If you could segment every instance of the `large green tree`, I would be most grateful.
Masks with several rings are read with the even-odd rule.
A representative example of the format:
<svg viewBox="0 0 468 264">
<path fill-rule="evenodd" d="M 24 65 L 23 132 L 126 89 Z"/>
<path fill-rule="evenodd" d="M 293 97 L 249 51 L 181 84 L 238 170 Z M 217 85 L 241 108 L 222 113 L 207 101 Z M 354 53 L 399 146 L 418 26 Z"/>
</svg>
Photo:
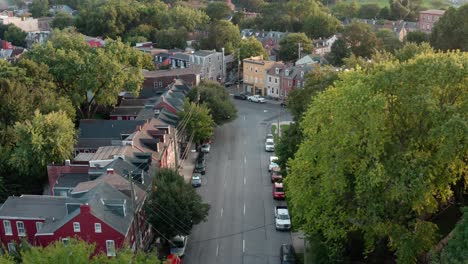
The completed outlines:
<svg viewBox="0 0 468 264">
<path fill-rule="evenodd" d="M 212 137 L 214 131 L 215 123 L 209 109 L 206 105 L 199 105 L 194 102 L 190 102 L 186 101 L 184 104 L 184 110 L 178 113 L 181 121 L 181 125 L 189 138 L 193 136 L 192 141 L 196 143 L 200 143 Z"/>
<path fill-rule="evenodd" d="M 427 42 L 429 41 L 429 37 L 426 33 L 419 31 L 414 31 L 412 32 L 408 32 L 408 33 L 405 38 L 405 41 L 408 42 L 413 42 L 417 44 L 421 44 L 423 42 Z"/>
<path fill-rule="evenodd" d="M 195 9 L 186 6 L 178 5 L 169 10 L 168 17 L 169 15 L 169 25 L 176 28 L 184 27 L 187 31 L 192 32 L 198 29 L 202 29 L 207 25 L 209 21 L 209 17 L 204 11 Z"/>
<path fill-rule="evenodd" d="M 148 222 L 157 228 L 158 232 L 165 238 L 169 239 L 177 235 L 189 235 L 193 226 L 206 220 L 210 206 L 202 201 L 201 197 L 189 183 L 186 183 L 184 179 L 177 171 L 169 169 L 161 169 L 156 173 L 155 180 L 155 185 L 145 205 L 145 212 L 148 218 Z"/>
<path fill-rule="evenodd" d="M 395 53 L 395 51 L 401 48 L 402 44 L 395 34 L 395 32 L 389 29 L 380 29 L 376 34 L 377 39 L 381 42 L 379 46 L 384 50 L 391 53 Z"/>
<path fill-rule="evenodd" d="M 65 31 L 54 31 L 53 37 L 44 45 L 37 45 L 32 51 L 28 52 L 27 57 L 37 62 L 43 63 L 49 66 L 49 72 L 54 78 L 59 94 L 66 96 L 70 99 L 82 118 L 91 118 L 99 106 L 114 106 L 117 102 L 118 93 L 122 91 L 138 92 L 143 81 L 142 68 L 151 69 L 153 66 L 151 57 L 118 41 L 107 39 L 104 48 L 92 48 L 85 41 L 84 36 L 71 30 Z"/>
<path fill-rule="evenodd" d="M 291 171 L 286 180 L 287 194 L 294 217 L 293 224 L 308 234 L 317 234 L 323 237 L 323 242 L 328 251 L 329 261 L 340 261 L 344 250 L 344 244 L 349 243 L 351 238 L 363 241 L 365 248 L 362 254 L 368 255 L 382 245 L 395 252 L 398 263 L 416 263 L 417 257 L 432 248 L 438 238 L 436 225 L 429 221 L 431 215 L 460 195 L 467 188 L 466 160 L 468 127 L 466 113 L 468 98 L 467 85 L 468 57 L 466 53 L 421 54 L 411 60 L 403 62 L 385 62 L 369 71 L 354 70 L 341 75 L 334 88 L 326 90 L 314 98 L 301 124 L 305 138 L 290 165 Z"/>
<path fill-rule="evenodd" d="M 358 23 L 353 23 L 345 27 L 343 34 L 343 38 L 350 48 L 354 55 L 363 57 L 370 58 L 374 51 L 378 48 L 379 42 L 375 34 L 370 26 L 366 24 L 357 22 Z"/>
<path fill-rule="evenodd" d="M 431 44 L 434 48 L 439 49 L 446 51 L 447 50 L 458 49 L 462 51 L 468 51 L 468 19 L 466 19 L 468 16 L 468 4 L 466 4 L 457 9 L 452 7 L 448 9 L 442 17 L 438 20 L 433 29 L 430 39 Z"/>
<path fill-rule="evenodd" d="M 191 90 L 188 96 L 192 102 L 198 102 L 208 107 L 212 116 L 214 122 L 219 125 L 229 121 L 234 120 L 237 116 L 237 110 L 235 106 L 231 100 L 229 94 L 226 89 L 217 82 L 209 81 L 205 81 Z"/>
<path fill-rule="evenodd" d="M 341 38 L 339 39 L 338 39 L 332 44 L 330 53 L 327 56 L 328 61 L 333 65 L 339 67 L 343 65 L 343 59 L 348 57 L 351 55 L 351 51 L 348 46 L 347 42 Z"/>
<path fill-rule="evenodd" d="M 74 124 L 70 118 L 63 112 L 54 112 L 44 115 L 36 111 L 32 119 L 20 123 L 16 123 L 14 130 L 17 137 L 10 162 L 12 166 L 18 169 L 22 174 L 40 177 L 43 176 L 47 165 L 54 162 L 59 163 L 66 159 L 70 159 L 72 156 L 74 145 L 76 141 L 75 136 L 75 129 Z"/>
<path fill-rule="evenodd" d="M 34 18 L 43 17 L 48 15 L 49 11 L 49 1 L 47 0 L 33 0 L 29 8 L 29 10 Z"/>
<path fill-rule="evenodd" d="M 201 40 L 201 49 L 215 49 L 219 51 L 223 48 L 225 48 L 225 53 L 229 54 L 233 53 L 238 46 L 241 40 L 239 29 L 237 26 L 226 20 L 215 20 L 210 24 L 207 38 Z"/>
<path fill-rule="evenodd" d="M 236 59 L 237 57 L 241 61 L 246 58 L 248 58 L 254 56 L 263 56 L 264 60 L 268 58 L 268 55 L 261 42 L 254 37 L 249 37 L 251 38 L 242 39 L 239 46 L 239 53 L 238 55 L 236 50 Z"/>
<path fill-rule="evenodd" d="M 230 7 L 225 3 L 227 2 L 212 2 L 210 3 L 209 3 L 205 10 L 206 14 L 213 20 L 222 19 L 226 19 L 230 16 L 231 12 L 231 11 Z"/>
<path fill-rule="evenodd" d="M 155 45 L 159 48 L 172 49 L 174 48 L 185 49 L 185 48 L 187 44 L 188 37 L 188 33 L 186 29 L 184 28 L 166 28 L 168 29 L 163 29 L 156 31 L 154 35 L 153 42 L 157 44 Z"/>
<path fill-rule="evenodd" d="M 309 54 L 313 51 L 313 47 L 312 42 L 304 33 L 290 33 L 280 41 L 280 47 L 279 56 L 281 60 L 289 62 L 291 61 L 295 61 L 299 59 L 299 49 L 301 49 L 301 54 L 305 55 Z"/>
<path fill-rule="evenodd" d="M 316 15 L 307 17 L 304 22 L 302 30 L 308 36 L 313 39 L 323 38 L 327 38 L 338 32 L 341 28 L 341 22 L 331 15 L 323 12 Z"/>
<path fill-rule="evenodd" d="M 370 3 L 372 4 L 365 4 L 360 6 L 357 16 L 358 17 L 362 19 L 375 19 L 377 18 L 380 11 L 381 10 L 378 4 L 374 3 Z"/>
<path fill-rule="evenodd" d="M 468 207 L 462 208 L 463 215 L 460 221 L 456 226 L 453 232 L 453 237 L 450 238 L 447 244 L 442 251 L 439 259 L 434 263 L 444 263 L 451 264 L 464 263 L 468 258 L 468 247 L 465 245 L 468 245 Z"/>
<path fill-rule="evenodd" d="M 24 47 L 26 42 L 25 43 L 25 39 L 27 35 L 27 33 L 22 30 L 18 27 L 12 24 L 9 24 L 3 34 L 4 36 L 4 40 L 11 42 L 13 45 L 18 46 Z"/>
<path fill-rule="evenodd" d="M 68 13 L 60 11 L 55 16 L 51 24 L 52 28 L 64 29 L 65 28 L 70 27 L 74 25 L 74 21 L 72 15 L 71 15 Z"/>
</svg>

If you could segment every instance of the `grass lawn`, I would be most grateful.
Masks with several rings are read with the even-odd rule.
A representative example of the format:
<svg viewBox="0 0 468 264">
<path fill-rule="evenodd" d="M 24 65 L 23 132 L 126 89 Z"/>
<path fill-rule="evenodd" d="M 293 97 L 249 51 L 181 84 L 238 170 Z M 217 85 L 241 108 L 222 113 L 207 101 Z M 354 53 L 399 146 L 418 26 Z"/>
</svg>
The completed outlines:
<svg viewBox="0 0 468 264">
<path fill-rule="evenodd" d="M 421 7 L 424 7 L 430 9 L 438 9 L 443 7 L 447 7 L 451 6 L 451 5 L 448 0 L 422 0 L 421 3 Z M 356 2 L 360 5 L 366 4 L 370 4 L 374 3 L 378 4 L 381 8 L 385 6 L 389 6 L 389 1 L 387 0 L 356 0 Z M 351 2 L 351 0 L 347 0 L 343 2 Z"/>
</svg>

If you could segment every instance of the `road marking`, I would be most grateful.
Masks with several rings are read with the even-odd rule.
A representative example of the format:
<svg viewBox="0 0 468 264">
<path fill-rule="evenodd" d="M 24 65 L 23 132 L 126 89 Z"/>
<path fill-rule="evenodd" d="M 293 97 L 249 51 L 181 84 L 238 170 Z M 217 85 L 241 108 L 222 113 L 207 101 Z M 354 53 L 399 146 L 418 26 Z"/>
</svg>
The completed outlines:
<svg viewBox="0 0 468 264">
<path fill-rule="evenodd" d="M 219 256 L 219 244 L 217 244 L 216 252 L 216 256 Z"/>
<path fill-rule="evenodd" d="M 246 156 L 244 156 L 244 164 L 248 163 L 247 162 Z"/>
<path fill-rule="evenodd" d="M 221 213 L 220 214 L 222 218 L 223 215 L 223 208 L 221 208 Z"/>
<path fill-rule="evenodd" d="M 244 186 L 246 183 L 246 178 L 244 176 L 243 182 L 244 180 Z"/>
<path fill-rule="evenodd" d="M 243 119 L 246 120 L 246 116 L 244 114 Z"/>
<path fill-rule="evenodd" d="M 247 144 L 246 140 L 244 140 L 244 144 Z"/>
<path fill-rule="evenodd" d="M 245 253 L 245 240 L 243 240 L 243 253 Z"/>
<path fill-rule="evenodd" d="M 246 207 L 244 203 L 243 212 L 244 216 L 245 214 Z"/>
<path fill-rule="evenodd" d="M 268 110 L 264 110 L 265 113 L 269 111 Z"/>
</svg>

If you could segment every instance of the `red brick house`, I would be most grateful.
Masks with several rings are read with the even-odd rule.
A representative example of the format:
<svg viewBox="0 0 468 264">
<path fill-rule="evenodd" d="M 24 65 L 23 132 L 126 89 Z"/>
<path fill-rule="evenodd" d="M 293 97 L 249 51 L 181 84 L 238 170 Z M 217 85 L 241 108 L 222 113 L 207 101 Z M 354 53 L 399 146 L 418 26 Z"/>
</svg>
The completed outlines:
<svg viewBox="0 0 468 264">
<path fill-rule="evenodd" d="M 434 25 L 445 12 L 444 10 L 427 10 L 423 11 L 420 11 L 419 16 L 419 30 L 426 33 L 431 33 L 434 26 Z"/>
<path fill-rule="evenodd" d="M 69 238 L 75 237 L 96 244 L 96 252 L 105 252 L 109 256 L 114 256 L 117 249 L 128 243 L 134 250 L 138 247 L 145 248 L 152 235 L 151 228 L 144 219 L 141 209 L 143 203 L 132 203 L 131 198 L 104 182 L 100 182 L 89 191 L 70 197 L 26 195 L 18 197 L 9 197 L 0 208 L 0 239 L 2 244 L 10 250 L 15 250 L 16 246 L 21 243 L 21 239 L 26 239 L 33 245 L 46 246 L 56 241 L 62 241 L 66 243 Z"/>
</svg>

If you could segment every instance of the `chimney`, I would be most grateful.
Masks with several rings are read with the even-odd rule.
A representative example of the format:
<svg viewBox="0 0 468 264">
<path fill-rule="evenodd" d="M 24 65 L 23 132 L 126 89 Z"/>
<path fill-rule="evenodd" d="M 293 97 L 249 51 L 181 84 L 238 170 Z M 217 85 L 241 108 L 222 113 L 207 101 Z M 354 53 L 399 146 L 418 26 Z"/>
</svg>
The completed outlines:
<svg viewBox="0 0 468 264">
<path fill-rule="evenodd" d="M 71 162 L 68 158 L 66 161 L 65 159 L 65 166 L 71 166 Z"/>
<path fill-rule="evenodd" d="M 107 168 L 106 172 L 108 173 L 106 174 L 114 174 L 114 169 L 112 168 Z"/>
<path fill-rule="evenodd" d="M 85 203 L 87 204 L 84 204 L 80 205 L 80 213 L 90 213 L 90 208 L 89 204 Z"/>
</svg>

